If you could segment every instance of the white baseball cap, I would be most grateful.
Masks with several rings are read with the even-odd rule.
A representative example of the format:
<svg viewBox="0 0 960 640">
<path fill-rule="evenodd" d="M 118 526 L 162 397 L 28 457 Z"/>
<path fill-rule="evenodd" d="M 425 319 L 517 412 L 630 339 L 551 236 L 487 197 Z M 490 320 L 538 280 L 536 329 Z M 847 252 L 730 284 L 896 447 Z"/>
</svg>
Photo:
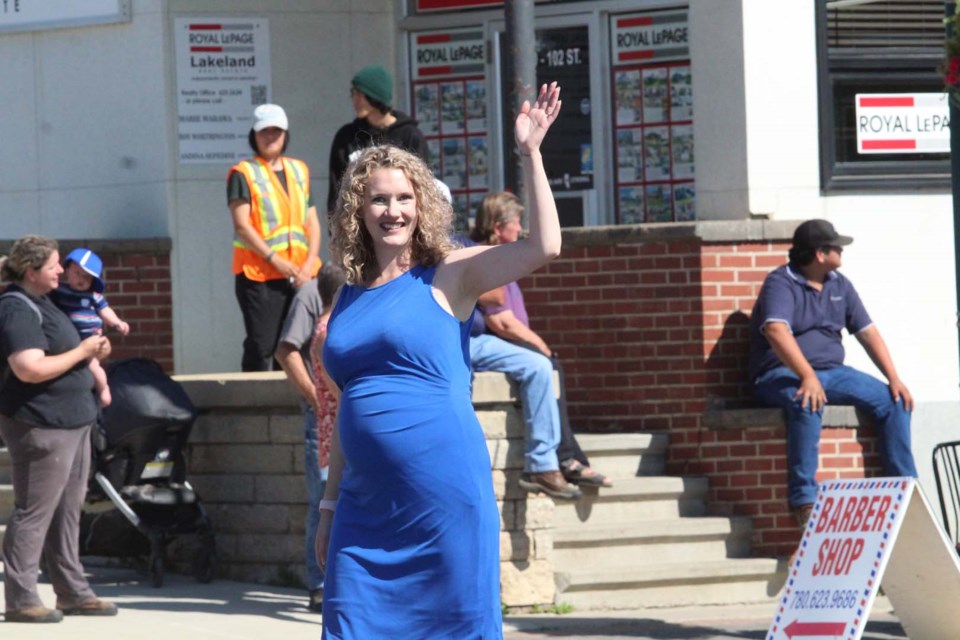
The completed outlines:
<svg viewBox="0 0 960 640">
<path fill-rule="evenodd" d="M 253 114 L 253 130 L 257 132 L 270 127 L 276 127 L 286 131 L 288 130 L 288 118 L 283 108 L 275 104 L 262 104 L 255 108 Z"/>
</svg>

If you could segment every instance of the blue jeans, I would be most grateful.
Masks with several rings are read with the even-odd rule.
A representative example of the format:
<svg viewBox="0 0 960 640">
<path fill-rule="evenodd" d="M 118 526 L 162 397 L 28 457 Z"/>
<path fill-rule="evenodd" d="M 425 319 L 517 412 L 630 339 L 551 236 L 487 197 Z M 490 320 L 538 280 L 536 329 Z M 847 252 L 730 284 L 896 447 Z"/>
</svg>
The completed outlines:
<svg viewBox="0 0 960 640">
<path fill-rule="evenodd" d="M 816 374 L 830 403 L 840 405 L 852 405 L 867 412 L 874 419 L 885 475 L 916 477 L 917 473 L 911 448 L 910 435 L 910 412 L 904 408 L 902 400 L 894 402 L 887 384 L 863 372 L 842 365 L 831 369 L 817 370 Z M 817 495 L 816 477 L 820 437 L 822 428 L 822 411 L 812 412 L 808 406 L 802 407 L 794 397 L 799 387 L 800 379 L 787 366 L 781 366 L 766 372 L 756 380 L 754 391 L 756 401 L 762 405 L 783 408 L 787 428 L 788 500 L 792 507 L 815 503 Z"/>
<path fill-rule="evenodd" d="M 525 429 L 525 471 L 530 472 L 554 471 L 559 469 L 557 450 L 560 440 L 560 427 L 559 412 L 553 384 L 553 366 L 550 359 L 543 355 L 489 334 L 470 337 L 470 353 L 471 365 L 475 372 L 490 371 L 502 372 L 518 384 L 524 417 Z"/>
<path fill-rule="evenodd" d="M 324 574 L 317 562 L 314 543 L 320 519 L 319 505 L 324 493 L 327 479 L 328 467 L 319 467 L 318 452 L 318 441 L 316 429 L 316 420 L 313 408 L 305 404 L 303 408 L 304 418 L 304 433 L 305 453 L 304 464 L 308 498 L 308 510 L 306 522 L 305 543 L 305 560 L 307 571 L 308 590 L 312 591 L 323 588 L 324 580 Z"/>
</svg>

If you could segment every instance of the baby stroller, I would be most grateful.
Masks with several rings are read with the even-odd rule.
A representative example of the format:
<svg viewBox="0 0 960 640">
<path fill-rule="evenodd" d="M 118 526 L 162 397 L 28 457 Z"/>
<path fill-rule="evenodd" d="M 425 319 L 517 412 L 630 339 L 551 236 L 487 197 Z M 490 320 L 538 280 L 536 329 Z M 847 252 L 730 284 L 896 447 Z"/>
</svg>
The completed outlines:
<svg viewBox="0 0 960 640">
<path fill-rule="evenodd" d="M 198 495 L 186 480 L 184 450 L 197 412 L 181 386 L 166 375 L 158 363 L 149 359 L 135 358 L 106 364 L 106 369 L 113 399 L 112 404 L 103 410 L 99 428 L 93 437 L 94 471 L 88 490 L 81 536 L 81 551 L 106 555 L 135 555 L 143 550 L 130 543 L 131 537 L 139 539 L 140 547 L 145 546 L 143 538 L 134 534 L 118 515 L 117 511 L 149 541 L 149 570 L 154 587 L 162 586 L 166 562 L 166 544 L 177 535 L 197 533 L 199 545 L 193 559 L 193 576 L 202 583 L 211 582 L 216 572 L 216 549 L 211 521 Z"/>
</svg>

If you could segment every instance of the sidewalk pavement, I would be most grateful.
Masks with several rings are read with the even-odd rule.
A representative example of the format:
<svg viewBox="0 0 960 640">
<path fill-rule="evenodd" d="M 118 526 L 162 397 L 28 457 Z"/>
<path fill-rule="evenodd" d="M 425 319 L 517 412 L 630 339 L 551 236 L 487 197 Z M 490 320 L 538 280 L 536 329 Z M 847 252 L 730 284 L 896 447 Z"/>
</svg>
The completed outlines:
<svg viewBox="0 0 960 640">
<path fill-rule="evenodd" d="M 305 590 L 219 580 L 201 585 L 189 577 L 167 574 L 163 588 L 152 588 L 148 575 L 131 569 L 88 565 L 89 578 L 98 596 L 116 602 L 121 610 L 116 618 L 69 617 L 56 624 L 32 624 L 0 623 L 0 637 L 4 640 L 99 640 L 103 638 L 178 640 L 318 640 L 321 632 L 321 616 L 308 611 Z M 504 640 L 547 640 L 570 637 L 584 640 L 763 640 L 772 616 L 772 604 L 717 607 L 713 606 L 598 612 L 573 612 L 565 615 L 545 614 L 510 615 L 504 619 Z M 878 598 L 862 640 L 903 640 L 907 638 L 885 598 Z M 46 605 L 53 606 L 55 598 L 49 584 L 41 583 L 40 591 Z M 4 601 L 0 592 L 0 611 Z"/>
</svg>

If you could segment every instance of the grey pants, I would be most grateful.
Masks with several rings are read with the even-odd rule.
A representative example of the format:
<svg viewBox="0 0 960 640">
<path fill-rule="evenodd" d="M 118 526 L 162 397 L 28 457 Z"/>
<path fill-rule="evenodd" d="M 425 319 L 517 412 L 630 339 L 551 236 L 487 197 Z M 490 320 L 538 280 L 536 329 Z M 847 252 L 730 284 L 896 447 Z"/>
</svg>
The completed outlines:
<svg viewBox="0 0 960 640">
<path fill-rule="evenodd" d="M 79 556 L 79 522 L 91 462 L 90 439 L 91 425 L 69 430 L 39 428 L 0 415 L 0 434 L 9 450 L 12 464 L 15 503 L 13 513 L 6 530 L 3 546 L 5 607 L 7 611 L 25 609 L 43 604 L 38 594 L 37 584 L 40 556 L 44 552 L 46 569 L 60 605 L 66 607 L 78 605 L 96 596 L 83 574 Z"/>
</svg>

